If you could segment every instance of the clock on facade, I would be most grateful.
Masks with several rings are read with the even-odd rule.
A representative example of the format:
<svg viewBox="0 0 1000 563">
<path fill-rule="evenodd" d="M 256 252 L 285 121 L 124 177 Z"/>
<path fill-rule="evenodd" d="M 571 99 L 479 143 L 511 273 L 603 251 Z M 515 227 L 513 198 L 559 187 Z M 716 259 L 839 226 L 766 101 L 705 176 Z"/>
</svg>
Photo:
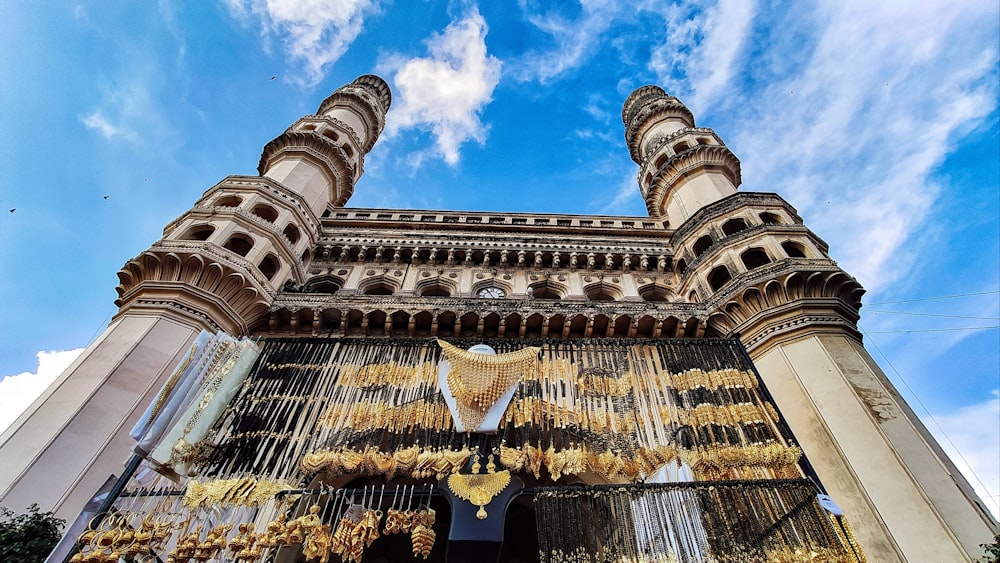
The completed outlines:
<svg viewBox="0 0 1000 563">
<path fill-rule="evenodd" d="M 492 286 L 481 288 L 477 293 L 477 296 L 481 298 L 488 298 L 497 299 L 505 297 L 505 293 L 502 289 Z"/>
</svg>

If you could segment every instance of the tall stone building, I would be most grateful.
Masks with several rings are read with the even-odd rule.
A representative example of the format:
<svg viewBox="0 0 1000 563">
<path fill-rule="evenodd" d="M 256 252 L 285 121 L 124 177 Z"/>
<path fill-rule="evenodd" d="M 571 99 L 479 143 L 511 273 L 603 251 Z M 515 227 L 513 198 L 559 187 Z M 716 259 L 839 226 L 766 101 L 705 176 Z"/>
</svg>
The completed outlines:
<svg viewBox="0 0 1000 563">
<path fill-rule="evenodd" d="M 128 433 L 202 330 L 265 338 L 288 337 L 423 339 L 432 337 L 486 339 L 491 341 L 606 342 L 738 337 L 818 479 L 851 521 L 859 543 L 872 561 L 961 561 L 977 556 L 997 526 L 963 478 L 865 350 L 857 326 L 863 288 L 829 257 L 827 246 L 778 194 L 740 192 L 740 162 L 713 130 L 699 126 L 685 105 L 656 86 L 639 87 L 624 103 L 625 146 L 639 167 L 638 184 L 649 216 L 637 217 L 345 208 L 364 169 L 364 159 L 383 129 L 391 98 L 387 84 L 376 76 L 363 76 L 335 92 L 264 147 L 256 176 L 229 176 L 206 191 L 191 209 L 167 225 L 161 239 L 121 268 L 117 316 L 81 357 L 0 438 L 0 503 L 16 507 L 35 502 L 71 520 L 111 474 L 120 474 L 133 445 Z"/>
</svg>

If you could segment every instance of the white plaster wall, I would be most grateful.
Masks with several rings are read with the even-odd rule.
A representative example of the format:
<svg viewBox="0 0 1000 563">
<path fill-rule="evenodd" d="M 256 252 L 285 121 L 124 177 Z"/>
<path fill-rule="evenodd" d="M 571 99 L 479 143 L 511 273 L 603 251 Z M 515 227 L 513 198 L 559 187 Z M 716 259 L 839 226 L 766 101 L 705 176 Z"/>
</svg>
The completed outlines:
<svg viewBox="0 0 1000 563">
<path fill-rule="evenodd" d="M 883 398 L 871 394 L 862 400 L 858 390 L 859 382 L 873 382 L 878 379 L 868 363 L 857 361 L 857 352 L 845 336 L 824 335 L 807 337 L 778 345 L 754 358 L 756 366 L 809 460 L 832 497 L 843 509 L 870 561 L 969 561 L 969 555 L 943 521 L 899 455 L 883 428 Z M 911 460 L 917 473 L 939 466 L 935 459 Z"/>
<path fill-rule="evenodd" d="M 44 510 L 53 510 L 58 517 L 72 521 L 110 474 L 120 475 L 134 445 L 127 432 L 158 392 L 163 381 L 187 351 L 198 330 L 171 320 L 154 317 L 126 316 L 111 325 L 0 438 L 0 503 L 18 511 L 35 502 Z"/>
</svg>

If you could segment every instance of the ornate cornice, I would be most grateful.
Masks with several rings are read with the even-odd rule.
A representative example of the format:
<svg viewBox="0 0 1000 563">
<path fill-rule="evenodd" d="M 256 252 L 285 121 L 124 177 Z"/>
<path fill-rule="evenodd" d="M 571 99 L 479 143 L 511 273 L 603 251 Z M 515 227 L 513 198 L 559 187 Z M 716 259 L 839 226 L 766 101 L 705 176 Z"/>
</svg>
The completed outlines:
<svg viewBox="0 0 1000 563">
<path fill-rule="evenodd" d="M 791 332 L 803 327 L 818 330 L 820 326 L 830 326 L 841 332 L 846 331 L 860 339 L 856 326 L 864 290 L 856 280 L 831 263 L 824 267 L 809 269 L 802 259 L 781 261 L 784 272 L 779 274 L 755 270 L 747 274 L 754 274 L 753 279 L 735 279 L 726 284 L 707 304 L 713 309 L 709 319 L 709 329 L 723 336 L 740 335 L 749 349 L 757 347 L 772 336 Z"/>
<path fill-rule="evenodd" d="M 317 114 L 322 115 L 340 105 L 357 111 L 370 129 L 363 147 L 365 153 L 370 151 L 384 127 L 385 123 L 385 116 L 391 104 L 391 91 L 383 79 L 374 75 L 362 75 L 351 83 L 336 90 L 320 104 Z"/>
<path fill-rule="evenodd" d="M 666 196 L 683 177 L 698 169 L 711 169 L 720 170 L 736 188 L 741 184 L 741 170 L 739 161 L 728 148 L 723 145 L 698 145 L 672 157 L 654 174 L 650 184 L 643 195 L 646 201 L 647 209 L 652 217 L 661 215 L 660 207 Z"/>
<path fill-rule="evenodd" d="M 115 288 L 119 296 L 115 303 L 120 307 L 119 316 L 133 309 L 149 308 L 151 303 L 159 303 L 158 307 L 163 308 L 165 303 L 174 303 L 178 307 L 202 311 L 218 326 L 235 333 L 245 333 L 257 318 L 267 310 L 274 298 L 274 292 L 260 273 L 246 261 L 224 249 L 203 242 L 191 243 L 184 241 L 160 241 L 148 250 L 126 263 L 118 273 L 120 284 Z"/>
<path fill-rule="evenodd" d="M 271 141 L 264 147 L 258 166 L 258 172 L 263 176 L 270 167 L 285 154 L 301 154 L 323 166 L 331 184 L 332 191 L 330 195 L 331 204 L 336 207 L 343 207 L 353 193 L 356 172 L 351 166 L 350 160 L 344 150 L 330 139 L 309 131 L 286 130 L 283 134 Z"/>
</svg>

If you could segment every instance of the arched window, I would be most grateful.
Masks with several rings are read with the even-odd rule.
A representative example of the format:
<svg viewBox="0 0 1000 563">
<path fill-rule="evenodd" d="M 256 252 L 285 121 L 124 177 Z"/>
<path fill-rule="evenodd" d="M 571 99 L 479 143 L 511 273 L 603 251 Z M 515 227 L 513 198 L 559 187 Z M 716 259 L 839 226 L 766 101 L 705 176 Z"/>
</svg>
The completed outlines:
<svg viewBox="0 0 1000 563">
<path fill-rule="evenodd" d="M 258 204 L 250 211 L 255 215 L 269 222 L 274 222 L 278 217 L 278 211 L 271 206 L 266 204 Z"/>
<path fill-rule="evenodd" d="M 239 197 L 234 195 L 228 195 L 219 198 L 214 202 L 214 206 L 219 207 L 237 207 L 241 204 L 243 200 Z"/>
<path fill-rule="evenodd" d="M 272 280 L 280 268 L 280 264 L 275 256 L 271 254 L 266 255 L 258 266 L 259 271 L 269 280 Z"/>
<path fill-rule="evenodd" d="M 683 259 L 677 261 L 676 267 L 676 271 L 678 274 L 682 274 L 686 271 L 687 267 L 686 261 Z"/>
<path fill-rule="evenodd" d="M 294 224 L 290 223 L 285 227 L 283 233 L 293 245 L 297 243 L 300 238 L 300 231 Z"/>
<path fill-rule="evenodd" d="M 722 225 L 722 231 L 727 236 L 735 234 L 748 228 L 748 226 L 745 220 L 741 218 L 733 218 Z"/>
<path fill-rule="evenodd" d="M 234 234 L 223 246 L 223 247 L 245 258 L 254 245 L 253 239 L 246 235 L 240 234 Z"/>
<path fill-rule="evenodd" d="M 181 240 L 202 241 L 207 240 L 215 230 L 215 226 L 204 224 L 206 225 L 198 225 L 190 228 Z"/>
<path fill-rule="evenodd" d="M 776 214 L 768 212 L 764 212 L 759 214 L 760 218 L 764 224 L 781 224 L 782 220 L 780 216 Z"/>
<path fill-rule="evenodd" d="M 589 286 L 584 289 L 586 296 L 593 301 L 618 301 L 622 296 L 621 290 L 611 285 L 601 282 Z"/>
<path fill-rule="evenodd" d="M 420 290 L 420 296 L 443 297 L 451 297 L 451 288 L 444 284 L 440 283 L 434 283 L 423 286 Z"/>
<path fill-rule="evenodd" d="M 720 265 L 713 269 L 709 274 L 707 280 L 713 291 L 717 291 L 733 278 L 732 277 L 727 267 L 723 265 Z"/>
<path fill-rule="evenodd" d="M 694 244 L 692 250 L 696 258 L 702 254 L 711 246 L 713 242 L 712 238 L 708 235 L 704 235 L 698 239 Z"/>
<path fill-rule="evenodd" d="M 806 258 L 805 248 L 801 244 L 794 242 L 790 241 L 786 241 L 780 244 L 788 256 L 794 258 Z"/>
<path fill-rule="evenodd" d="M 529 289 L 533 297 L 537 299 L 552 299 L 556 300 L 564 298 L 566 293 L 565 289 L 562 285 L 550 280 L 545 280 L 530 285 Z"/>
<path fill-rule="evenodd" d="M 771 261 L 763 249 L 759 248 L 752 248 L 743 252 L 740 256 L 743 263 L 748 270 L 751 270 L 764 265 Z"/>
<path fill-rule="evenodd" d="M 676 143 L 673 147 L 674 152 L 677 154 L 681 153 L 689 149 L 689 145 L 685 142 Z"/>
</svg>

